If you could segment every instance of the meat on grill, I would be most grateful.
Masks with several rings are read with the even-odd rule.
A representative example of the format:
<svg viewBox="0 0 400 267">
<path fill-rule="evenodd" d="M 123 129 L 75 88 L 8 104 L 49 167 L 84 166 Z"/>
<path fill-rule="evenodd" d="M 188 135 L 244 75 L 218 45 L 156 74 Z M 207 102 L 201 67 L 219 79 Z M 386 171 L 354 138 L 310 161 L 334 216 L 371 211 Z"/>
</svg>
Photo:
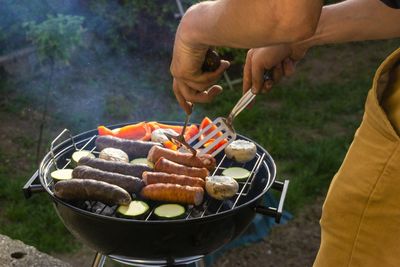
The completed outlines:
<svg viewBox="0 0 400 267">
<path fill-rule="evenodd" d="M 143 181 L 146 185 L 160 183 L 167 183 L 191 186 L 204 188 L 205 186 L 205 181 L 201 178 L 195 177 L 191 177 L 184 175 L 171 174 L 160 172 L 147 172 L 147 171 L 143 173 Z"/>
<path fill-rule="evenodd" d="M 211 171 L 211 170 L 215 169 L 216 165 L 216 161 L 210 154 L 206 154 L 199 156 L 194 156 L 190 153 L 184 153 L 177 151 L 175 151 L 158 146 L 153 146 L 150 150 L 147 157 L 149 161 L 155 163 L 159 158 L 163 157 L 174 162 L 184 165 L 194 167 L 202 168 L 204 167 Z"/>
<path fill-rule="evenodd" d="M 78 165 L 83 165 L 109 172 L 113 172 L 121 174 L 128 175 L 136 177 L 142 177 L 142 175 L 144 171 L 150 171 L 152 170 L 149 166 L 140 164 L 133 165 L 133 164 L 121 162 L 116 162 L 108 161 L 103 159 L 86 157 L 83 157 L 79 160 Z"/>
<path fill-rule="evenodd" d="M 147 141 L 133 140 L 124 139 L 116 137 L 110 136 L 98 136 L 95 142 L 97 150 L 100 151 L 106 148 L 110 147 L 120 149 L 127 153 L 130 159 L 143 158 L 147 157 L 149 151 L 152 147 L 156 145 L 160 145 L 159 143 Z"/>
<path fill-rule="evenodd" d="M 112 205 L 125 205 L 129 204 L 131 200 L 131 196 L 127 191 L 120 187 L 115 185 L 100 181 L 91 179 L 72 179 L 68 180 L 64 180 L 60 181 L 55 184 L 54 194 L 58 197 L 62 199 L 71 200 L 87 200 L 100 201 Z"/>
<path fill-rule="evenodd" d="M 162 157 L 160 158 L 159 158 L 155 164 L 154 169 L 155 171 L 168 173 L 172 174 L 176 174 L 189 176 L 194 177 L 199 177 L 203 179 L 209 175 L 209 171 L 205 168 L 190 167 L 176 163 Z"/>
<path fill-rule="evenodd" d="M 104 171 L 87 166 L 82 165 L 75 168 L 72 173 L 72 177 L 74 178 L 87 179 L 91 179 L 101 181 L 112 184 L 116 185 L 124 189 L 130 193 L 138 192 L 143 188 L 144 184 L 142 180 L 136 177 L 121 174 L 117 173 L 109 172 Z"/>
<path fill-rule="evenodd" d="M 158 201 L 164 201 L 168 202 L 195 205 L 199 205 L 202 203 L 204 195 L 204 190 L 199 187 L 183 186 L 175 184 L 166 184 L 159 183 L 155 184 L 148 185 L 143 188 L 141 192 L 142 197 L 153 200 Z"/>
</svg>

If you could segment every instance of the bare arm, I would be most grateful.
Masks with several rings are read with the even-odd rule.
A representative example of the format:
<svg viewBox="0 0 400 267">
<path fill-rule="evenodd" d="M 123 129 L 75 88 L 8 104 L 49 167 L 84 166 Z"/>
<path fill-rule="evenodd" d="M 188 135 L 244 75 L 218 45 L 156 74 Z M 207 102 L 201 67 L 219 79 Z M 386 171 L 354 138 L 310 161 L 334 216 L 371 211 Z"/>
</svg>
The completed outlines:
<svg viewBox="0 0 400 267">
<path fill-rule="evenodd" d="M 320 20 L 315 34 L 309 39 L 295 43 L 293 47 L 304 50 L 314 46 L 326 44 L 368 40 L 387 39 L 400 37 L 400 9 L 394 9 L 387 6 L 379 0 L 348 0 L 337 4 L 325 6 L 322 11 Z"/>
<path fill-rule="evenodd" d="M 255 87 L 256 91 L 264 90 L 267 91 L 271 88 L 269 84 L 263 84 L 261 76 L 265 69 L 269 69 L 274 68 L 274 80 L 278 81 L 281 76 L 290 76 L 294 71 L 295 62 L 299 60 L 304 56 L 308 49 L 314 46 L 326 44 L 339 43 L 400 37 L 400 9 L 394 9 L 387 6 L 379 0 L 348 0 L 332 5 L 324 6 L 320 18 L 315 34 L 308 39 L 290 44 L 285 44 L 254 49 L 249 50 L 246 60 L 244 71 L 244 76 L 243 91 L 247 91 L 250 87 Z"/>
<path fill-rule="evenodd" d="M 200 3 L 191 7 L 183 18 L 179 27 L 177 34 L 189 44 L 210 46 L 223 46 L 243 48 L 251 48 L 264 46 L 274 44 L 291 42 L 303 40 L 313 35 L 318 22 L 322 6 L 321 0 L 236 0 L 220 0 L 218 1 L 208 1 Z"/>
<path fill-rule="evenodd" d="M 187 113 L 191 112 L 190 102 L 209 102 L 223 89 L 215 84 L 230 63 L 223 61 L 219 69 L 211 73 L 202 73 L 201 68 L 207 48 L 211 46 L 222 46 L 247 48 L 264 46 L 273 44 L 298 41 L 310 37 L 316 29 L 322 6 L 322 0 L 220 0 L 202 2 L 190 8 L 183 17 L 176 33 L 173 55 L 170 69 L 174 78 L 173 87 L 175 95 L 179 103 Z"/>
</svg>

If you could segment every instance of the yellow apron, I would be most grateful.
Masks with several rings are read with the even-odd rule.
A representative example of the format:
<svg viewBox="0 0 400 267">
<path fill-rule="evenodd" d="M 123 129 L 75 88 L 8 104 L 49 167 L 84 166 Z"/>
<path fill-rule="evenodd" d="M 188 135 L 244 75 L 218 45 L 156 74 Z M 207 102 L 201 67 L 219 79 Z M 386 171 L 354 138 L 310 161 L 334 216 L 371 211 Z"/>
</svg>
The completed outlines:
<svg viewBox="0 0 400 267">
<path fill-rule="evenodd" d="M 374 78 L 372 88 L 369 92 L 365 106 L 365 113 L 361 124 L 355 135 L 354 139 L 340 168 L 332 181 L 324 204 L 320 223 L 321 227 L 321 245 L 313 267 L 400 267 L 400 261 L 400 99 L 400 48 L 387 58 L 378 69 Z"/>
</svg>

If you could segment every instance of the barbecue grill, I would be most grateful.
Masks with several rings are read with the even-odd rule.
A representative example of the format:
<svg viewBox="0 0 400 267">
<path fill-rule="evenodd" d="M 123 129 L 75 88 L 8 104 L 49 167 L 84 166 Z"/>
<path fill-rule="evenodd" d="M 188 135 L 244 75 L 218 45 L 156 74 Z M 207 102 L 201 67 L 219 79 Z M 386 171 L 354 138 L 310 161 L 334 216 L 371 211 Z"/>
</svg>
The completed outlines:
<svg viewBox="0 0 400 267">
<path fill-rule="evenodd" d="M 244 231 L 257 213 L 269 216 L 275 217 L 275 221 L 279 223 L 288 186 L 288 180 L 282 182 L 275 180 L 276 172 L 276 167 L 272 158 L 266 150 L 257 144 L 257 155 L 252 161 L 242 164 L 237 163 L 229 159 L 222 153 L 216 156 L 217 166 L 213 174 L 218 175 L 226 168 L 234 166 L 243 167 L 251 171 L 251 175 L 244 181 L 239 183 L 239 192 L 230 199 L 221 201 L 205 196 L 203 204 L 199 206 L 187 206 L 187 212 L 183 218 L 170 220 L 162 220 L 154 216 L 152 209 L 144 219 L 128 219 L 118 217 L 116 213 L 117 206 L 108 206 L 102 203 L 93 201 L 64 201 L 54 196 L 54 182 L 50 175 L 53 170 L 65 168 L 71 164 L 72 153 L 78 150 L 89 150 L 96 154 L 95 140 L 97 136 L 97 130 L 93 130 L 74 136 L 65 128 L 51 143 L 50 150 L 43 159 L 38 170 L 28 181 L 23 189 L 26 198 L 37 192 L 47 192 L 53 202 L 56 212 L 67 228 L 75 237 L 89 247 L 98 252 L 92 266 L 103 266 L 106 257 L 128 265 L 143 266 L 169 266 L 194 263 L 200 267 L 204 256 L 215 251 L 234 239 Z M 266 207 L 260 205 L 262 197 L 270 188 L 281 192 L 279 203 L 277 207 Z M 157 203 L 145 200 L 153 210 Z M 110 125 L 111 129 L 122 127 L 128 124 Z M 251 140 L 239 134 L 237 139 Z M 169 124 L 178 124 L 169 122 L 162 122 Z"/>
</svg>

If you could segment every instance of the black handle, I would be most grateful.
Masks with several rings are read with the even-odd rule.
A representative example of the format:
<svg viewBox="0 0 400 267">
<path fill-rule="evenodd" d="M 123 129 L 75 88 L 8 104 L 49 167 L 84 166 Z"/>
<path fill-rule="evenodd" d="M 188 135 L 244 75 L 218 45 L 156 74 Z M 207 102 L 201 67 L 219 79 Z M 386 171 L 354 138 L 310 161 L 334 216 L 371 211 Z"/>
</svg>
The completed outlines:
<svg viewBox="0 0 400 267">
<path fill-rule="evenodd" d="M 37 193 L 44 192 L 45 190 L 40 183 L 35 183 L 33 182 L 39 178 L 39 171 L 37 170 L 22 188 L 23 193 L 26 199 L 29 199 L 32 195 L 33 193 Z"/>
<path fill-rule="evenodd" d="M 269 81 L 273 81 L 273 69 L 268 69 L 267 71 L 266 69 L 263 76 L 264 82 Z"/>
<path fill-rule="evenodd" d="M 281 194 L 277 208 L 273 207 L 267 207 L 259 205 L 260 206 L 255 207 L 255 211 L 260 214 L 268 216 L 275 217 L 275 222 L 280 224 L 280 220 L 282 215 L 284 202 L 285 200 L 288 187 L 289 183 L 289 179 L 284 181 L 285 182 L 275 181 L 271 187 L 272 188 L 276 190 L 281 191 Z"/>
<path fill-rule="evenodd" d="M 218 69 L 221 63 L 221 59 L 217 52 L 211 49 L 208 49 L 206 53 L 204 62 L 202 66 L 202 71 L 205 72 L 212 72 Z"/>
</svg>

